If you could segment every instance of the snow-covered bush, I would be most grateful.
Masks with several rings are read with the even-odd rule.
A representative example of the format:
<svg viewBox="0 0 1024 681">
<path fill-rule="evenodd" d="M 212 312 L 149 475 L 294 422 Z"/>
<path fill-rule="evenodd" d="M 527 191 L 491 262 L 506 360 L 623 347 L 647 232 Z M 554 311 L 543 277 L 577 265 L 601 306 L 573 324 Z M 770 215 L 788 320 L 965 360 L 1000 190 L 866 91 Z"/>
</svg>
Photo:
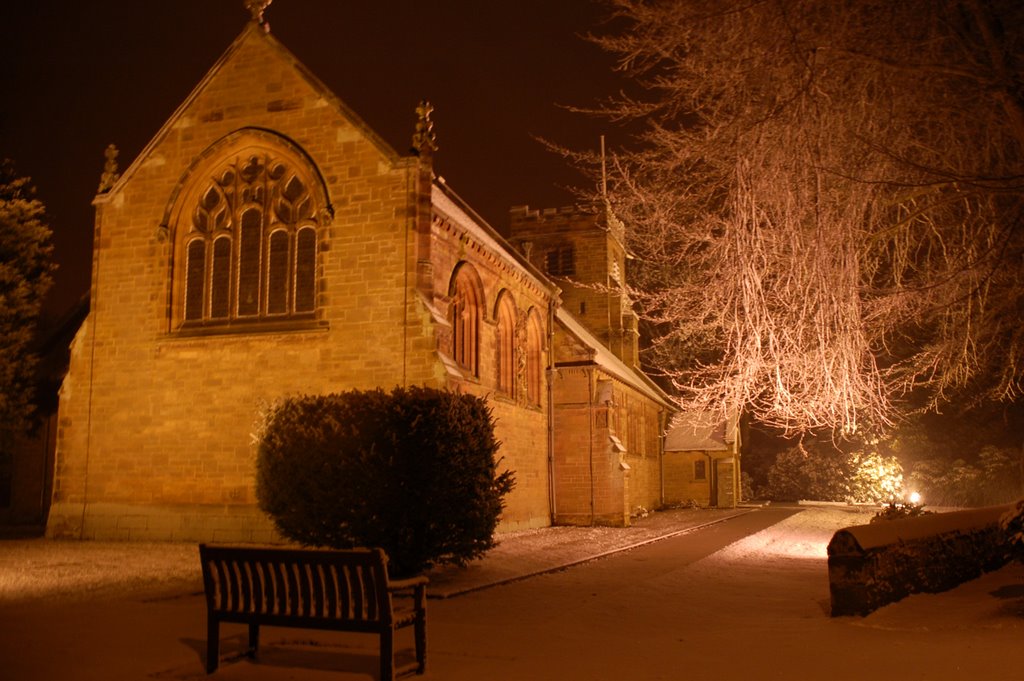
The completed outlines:
<svg viewBox="0 0 1024 681">
<path fill-rule="evenodd" d="M 884 456 L 874 451 L 846 453 L 833 448 L 821 447 L 809 452 L 802 444 L 780 453 L 768 473 L 767 497 L 777 500 L 790 500 L 803 499 L 823 501 L 844 501 L 852 503 L 887 503 L 901 498 L 903 486 L 903 469 L 895 456 Z"/>
<path fill-rule="evenodd" d="M 1000 520 L 1000 526 L 1006 533 L 1008 542 L 1011 548 L 1012 553 L 1020 560 L 1024 560 L 1024 499 L 1020 499 L 1016 504 L 1013 509 L 1004 514 Z"/>
<path fill-rule="evenodd" d="M 991 505 L 1010 502 L 1020 496 L 1021 489 L 1020 484 L 1020 450 L 987 446 L 981 449 L 977 464 L 981 472 L 981 481 L 983 498 L 982 503 Z"/>
<path fill-rule="evenodd" d="M 870 523 L 873 523 L 931 514 L 933 512 L 924 510 L 924 504 L 894 500 L 884 506 L 882 510 L 877 513 L 871 518 Z"/>
<path fill-rule="evenodd" d="M 948 461 L 940 458 L 922 460 L 915 463 L 909 478 L 909 484 L 927 497 L 932 505 L 955 506 L 962 507 L 996 505 L 1010 502 L 1019 496 L 1020 488 L 1019 454 L 1013 450 L 986 445 L 979 451 L 973 463 L 963 458 Z"/>
<path fill-rule="evenodd" d="M 412 386 L 387 393 L 377 390 L 285 399 L 269 410 L 258 436 L 257 493 L 260 507 L 271 517 L 282 535 L 306 545 L 340 548 L 364 546 L 383 547 L 390 557 L 389 570 L 398 577 L 419 572 L 434 564 L 451 563 L 461 565 L 494 547 L 493 534 L 503 508 L 503 498 L 515 484 L 510 471 L 498 472 L 492 413 L 483 398 Z"/>
<path fill-rule="evenodd" d="M 845 455 L 840 452 L 810 452 L 801 444 L 779 453 L 768 473 L 768 484 L 765 491 L 770 500 L 790 501 L 802 499 L 825 501 L 845 500 L 849 490 L 848 482 L 849 468 Z"/>
<path fill-rule="evenodd" d="M 751 475 L 744 470 L 741 474 L 741 501 L 748 501 L 754 499 L 755 495 L 754 490 L 753 479 Z"/>
</svg>

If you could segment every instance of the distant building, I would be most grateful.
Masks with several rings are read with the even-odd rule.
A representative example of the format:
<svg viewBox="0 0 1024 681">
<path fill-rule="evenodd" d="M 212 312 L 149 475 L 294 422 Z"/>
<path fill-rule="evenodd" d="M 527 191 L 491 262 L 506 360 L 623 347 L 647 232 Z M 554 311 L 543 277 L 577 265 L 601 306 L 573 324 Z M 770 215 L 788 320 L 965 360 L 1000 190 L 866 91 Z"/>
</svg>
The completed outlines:
<svg viewBox="0 0 1024 681">
<path fill-rule="evenodd" d="M 675 418 L 667 433 L 664 446 L 665 500 L 667 504 L 694 502 L 700 506 L 723 507 L 734 507 L 741 502 L 740 430 L 738 417 L 733 416 L 725 420 L 709 424 L 680 414 Z"/>
<path fill-rule="evenodd" d="M 663 434 L 674 408 L 667 396 L 639 369 L 635 314 L 616 290 L 626 270 L 620 228 L 603 210 L 515 211 L 509 243 L 432 172 L 434 145 L 429 104 L 420 105 L 412 152 L 403 156 L 386 144 L 271 35 L 256 16 L 136 159 L 119 176 L 109 164 L 97 198 L 91 308 L 71 346 L 70 367 L 61 389 L 53 500 L 48 523 L 49 536 L 202 540 L 272 540 L 276 535 L 255 500 L 253 428 L 263 408 L 281 396 L 420 384 L 486 396 L 496 418 L 502 465 L 514 471 L 517 485 L 508 498 L 499 532 L 564 523 L 627 525 L 636 509 L 658 507 L 664 492 Z M 601 291 L 573 283 L 601 282 Z"/>
</svg>

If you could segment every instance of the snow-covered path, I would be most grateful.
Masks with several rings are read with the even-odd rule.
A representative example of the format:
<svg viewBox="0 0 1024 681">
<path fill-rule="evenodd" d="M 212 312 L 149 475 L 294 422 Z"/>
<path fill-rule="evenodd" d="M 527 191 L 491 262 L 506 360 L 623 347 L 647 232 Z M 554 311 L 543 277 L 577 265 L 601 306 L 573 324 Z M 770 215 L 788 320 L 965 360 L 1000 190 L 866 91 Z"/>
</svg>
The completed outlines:
<svg viewBox="0 0 1024 681">
<path fill-rule="evenodd" d="M 1024 566 L 1014 564 L 942 594 L 917 594 L 864 617 L 829 618 L 826 546 L 834 531 L 852 522 L 848 510 L 815 507 L 728 547 L 693 567 L 690 584 L 681 585 L 684 592 L 717 614 L 698 638 L 711 642 L 717 635 L 708 632 L 731 630 L 742 642 L 739 668 L 746 668 L 765 679 L 878 679 L 937 681 L 959 679 L 1024 680 Z"/>
<path fill-rule="evenodd" d="M 433 610 L 436 670 L 444 679 L 639 679 L 694 680 L 745 679 L 828 680 L 1017 681 L 1024 679 L 1024 569 L 1017 564 L 941 595 L 917 595 L 865 617 L 830 618 L 825 546 L 836 529 L 868 520 L 867 514 L 814 506 L 692 563 L 685 557 L 699 534 L 670 539 L 576 568 L 439 604 Z M 723 532 L 745 520 L 740 517 L 701 533 Z M 751 515 L 749 520 L 778 511 L 765 510 Z M 486 645 L 495 638 L 505 639 L 500 645 Z M 466 655 L 465 650 L 480 650 L 480 656 Z"/>
</svg>

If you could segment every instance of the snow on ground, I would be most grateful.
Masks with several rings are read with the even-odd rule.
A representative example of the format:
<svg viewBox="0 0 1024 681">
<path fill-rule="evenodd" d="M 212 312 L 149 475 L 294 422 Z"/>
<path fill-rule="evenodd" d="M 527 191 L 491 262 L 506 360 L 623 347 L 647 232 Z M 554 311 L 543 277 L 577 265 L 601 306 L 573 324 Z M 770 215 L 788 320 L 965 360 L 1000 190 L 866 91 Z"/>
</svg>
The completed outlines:
<svg viewBox="0 0 1024 681">
<path fill-rule="evenodd" d="M 826 545 L 837 529 L 868 522 L 873 511 L 843 507 L 811 507 L 691 563 L 679 563 L 682 543 L 707 541 L 722 525 L 697 533 L 552 574 L 431 604 L 433 677 L 454 681 L 483 678 L 617 681 L 622 678 L 871 681 L 1020 681 L 1024 676 L 1024 567 L 1015 563 L 942 594 L 917 594 L 863 617 L 829 617 Z M 28 649 L 23 667 L 33 672 L 61 670 L 51 650 L 74 651 L 79 676 L 17 676 L 11 678 L 206 678 L 201 665 L 202 608 L 200 596 L 140 603 L 135 596 L 154 589 L 192 595 L 201 590 L 195 544 L 22 541 L 0 541 L 0 626 L 21 622 L 7 634 L 16 650 Z M 154 649 L 145 654 L 146 675 L 112 675 L 107 640 L 81 643 L 81 617 L 113 624 L 134 616 L 138 639 Z M 334 678 L 338 672 L 310 669 L 310 660 L 329 653 L 345 658 L 347 648 L 318 643 L 285 669 L 271 664 L 230 663 L 217 673 L 229 679 Z M 523 555 L 562 550 L 590 530 L 562 528 L 507 537 L 500 547 L 505 560 L 515 556 L 517 543 Z M 287 653 L 296 634 L 268 635 L 267 644 Z M 49 615 L 55 608 L 70 613 L 64 632 Z M 600 529 L 596 545 L 611 547 L 614 530 Z M 41 601 L 54 606 L 36 612 Z M 5 652 L 0 640 L 0 669 Z"/>
<path fill-rule="evenodd" d="M 863 617 L 830 617 L 826 546 L 836 529 L 868 522 L 872 513 L 837 507 L 809 507 L 804 511 L 729 546 L 690 567 L 684 596 L 695 609 L 710 613 L 694 636 L 715 649 L 719 631 L 728 631 L 745 642 L 744 660 L 736 666 L 742 670 L 751 660 L 775 659 L 781 666 L 763 668 L 762 678 L 797 679 L 916 679 L 938 681 L 949 679 L 985 679 L 989 681 L 1018 681 L 1024 678 L 1024 565 L 1016 562 L 941 594 L 915 594 Z M 746 672 L 755 673 L 757 662 Z"/>
<path fill-rule="evenodd" d="M 108 542 L 98 541 L 58 541 L 39 538 L 0 541 L 0 602 L 59 599 L 63 601 L 177 590 L 189 592 L 202 589 L 197 545 L 193 543 Z"/>
<path fill-rule="evenodd" d="M 0 603 L 54 598 L 77 600 L 114 595 L 177 591 L 187 593 L 203 589 L 196 543 L 51 540 L 50 539 L 0 540 Z M 668 512 L 656 513 L 629 528 L 593 527 L 557 527 L 525 530 L 498 535 L 498 546 L 466 569 L 440 565 L 431 572 L 431 594 L 435 595 L 480 587 L 566 565 L 629 545 L 650 540 L 681 527 L 693 527 L 736 515 L 736 510 L 678 509 Z"/>
<path fill-rule="evenodd" d="M 874 511 L 826 506 L 813 506 L 763 531 L 736 542 L 693 566 L 694 578 L 707 577 L 727 571 L 733 586 L 732 596 L 738 601 L 757 599 L 770 592 L 783 601 L 798 602 L 812 594 L 815 603 L 826 615 L 830 609 L 827 587 L 827 545 L 835 532 L 845 527 L 869 523 Z M 1018 628 L 1024 636 L 1024 564 L 1014 563 L 994 572 L 942 594 L 917 594 L 880 609 L 866 617 L 845 617 L 834 620 L 871 628 L 957 629 L 966 625 Z"/>
</svg>

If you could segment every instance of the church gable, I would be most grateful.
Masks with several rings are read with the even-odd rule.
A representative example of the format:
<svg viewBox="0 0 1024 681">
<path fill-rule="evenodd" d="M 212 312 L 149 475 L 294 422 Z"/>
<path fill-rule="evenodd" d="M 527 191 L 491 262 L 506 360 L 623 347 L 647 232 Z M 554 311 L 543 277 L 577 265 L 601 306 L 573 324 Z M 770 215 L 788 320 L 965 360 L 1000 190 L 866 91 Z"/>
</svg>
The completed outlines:
<svg viewBox="0 0 1024 681">
<path fill-rule="evenodd" d="M 340 177 L 384 173 L 402 165 L 402 158 L 339 99 L 305 69 L 289 51 L 257 24 L 251 22 L 163 126 L 114 186 L 111 195 L 138 174 L 149 175 L 146 171 L 185 172 L 189 163 L 201 163 L 210 153 L 210 145 L 243 128 L 273 130 L 320 162 L 328 156 L 350 163 L 344 167 L 324 168 L 324 176 L 337 169 Z M 358 161 L 358 169 L 350 165 Z"/>
<path fill-rule="evenodd" d="M 323 312 L 328 306 L 346 305 L 346 290 L 335 283 L 353 276 L 352 258 L 360 264 L 362 279 L 401 276 L 407 265 L 400 228 L 407 206 L 404 194 L 416 159 L 399 157 L 262 26 L 251 22 L 118 180 L 96 198 L 98 229 L 128 236 L 100 242 L 97 257 L 102 272 L 136 279 L 117 314 L 137 316 L 136 327 L 177 333 L 235 329 L 254 324 L 329 323 Z M 128 254 L 138 254 L 142 247 L 161 259 L 143 275 L 117 272 L 121 267 L 137 267 Z M 382 254 L 372 259 L 361 257 L 362 251 Z M 143 301 L 161 301 L 158 311 Z"/>
</svg>

